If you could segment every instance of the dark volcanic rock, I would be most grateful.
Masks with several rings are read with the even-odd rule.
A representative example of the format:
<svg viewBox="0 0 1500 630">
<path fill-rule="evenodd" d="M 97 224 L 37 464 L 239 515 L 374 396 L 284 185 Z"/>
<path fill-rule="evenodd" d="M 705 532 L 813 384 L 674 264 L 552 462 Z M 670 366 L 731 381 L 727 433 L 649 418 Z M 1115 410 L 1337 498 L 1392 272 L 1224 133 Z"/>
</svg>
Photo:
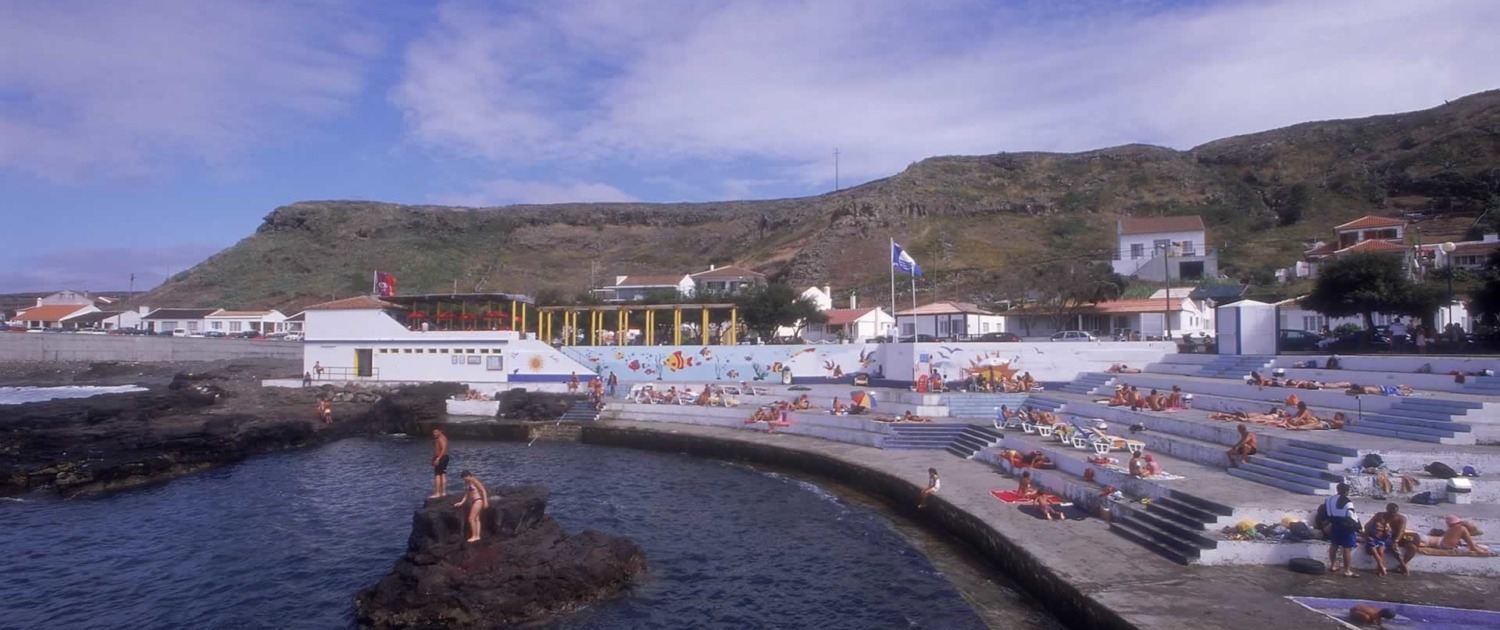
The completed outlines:
<svg viewBox="0 0 1500 630">
<path fill-rule="evenodd" d="M 635 583 L 647 569 L 644 554 L 632 541 L 590 530 L 570 537 L 545 511 L 549 490 L 542 486 L 520 486 L 492 489 L 490 506 L 481 513 L 483 539 L 467 544 L 461 510 L 453 507 L 458 495 L 432 500 L 415 513 L 407 551 L 387 576 L 355 596 L 355 608 L 362 626 L 377 628 L 416 628 L 437 627 L 494 628 L 529 622 L 565 613 L 610 597 Z"/>
</svg>

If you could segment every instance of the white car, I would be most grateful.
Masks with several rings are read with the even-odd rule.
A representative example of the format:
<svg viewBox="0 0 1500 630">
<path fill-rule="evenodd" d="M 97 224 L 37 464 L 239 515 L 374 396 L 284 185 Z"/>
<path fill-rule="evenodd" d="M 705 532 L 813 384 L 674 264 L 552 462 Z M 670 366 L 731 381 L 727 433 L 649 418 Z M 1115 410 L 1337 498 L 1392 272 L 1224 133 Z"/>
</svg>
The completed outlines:
<svg viewBox="0 0 1500 630">
<path fill-rule="evenodd" d="M 1098 341 L 1093 335 L 1083 331 L 1061 331 L 1051 336 L 1050 340 L 1056 342 L 1060 341 L 1073 342 L 1087 342 Z"/>
</svg>

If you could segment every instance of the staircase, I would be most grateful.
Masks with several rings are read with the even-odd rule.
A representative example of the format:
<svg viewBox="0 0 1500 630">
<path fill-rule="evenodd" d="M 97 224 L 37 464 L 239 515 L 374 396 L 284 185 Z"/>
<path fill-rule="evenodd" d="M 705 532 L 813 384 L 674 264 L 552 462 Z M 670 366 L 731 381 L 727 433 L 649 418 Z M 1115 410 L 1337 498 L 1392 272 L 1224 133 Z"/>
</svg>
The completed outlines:
<svg viewBox="0 0 1500 630">
<path fill-rule="evenodd" d="M 599 415 L 591 401 L 585 400 L 581 400 L 573 403 L 568 410 L 563 413 L 559 420 L 563 422 L 591 422 L 597 420 Z"/>
<path fill-rule="evenodd" d="M 1116 375 L 1104 373 L 1087 373 L 1082 375 L 1065 385 L 1059 388 L 1059 391 L 1078 394 L 1092 394 L 1098 389 L 1112 384 L 1116 380 Z"/>
<path fill-rule="evenodd" d="M 1065 401 L 1038 395 L 1032 395 L 1027 398 L 1024 406 L 1031 409 L 1037 409 L 1057 413 L 1065 412 L 1068 403 Z"/>
<path fill-rule="evenodd" d="M 1114 517 L 1109 526 L 1109 530 L 1176 562 L 1185 565 L 1200 557 L 1203 551 L 1217 548 L 1217 541 L 1207 535 L 1210 526 L 1222 517 L 1233 516 L 1232 508 L 1174 490 L 1167 496 L 1154 500 L 1143 509 L 1138 504 L 1112 503 Z"/>
<path fill-rule="evenodd" d="M 538 425 L 531 429 L 531 435 L 534 441 L 564 442 L 576 442 L 581 441 L 582 425 L 574 423 L 552 423 Z"/>
<path fill-rule="evenodd" d="M 1334 467 L 1342 468 L 1346 459 L 1358 457 L 1358 451 L 1347 447 L 1309 442 L 1294 442 L 1288 445 L 1277 448 L 1275 452 L 1258 454 L 1250 457 L 1245 464 L 1227 469 L 1229 475 L 1300 494 L 1317 495 L 1332 495 L 1336 486 L 1344 477 L 1330 469 Z"/>
<path fill-rule="evenodd" d="M 991 427 L 972 425 L 965 428 L 962 433 L 955 437 L 945 450 L 964 459 L 972 459 L 979 451 L 999 444 L 1004 438 L 1003 433 Z"/>
<path fill-rule="evenodd" d="M 943 396 L 942 403 L 948 407 L 950 416 L 958 418 L 981 418 L 987 420 L 993 419 L 996 415 L 998 408 L 1003 405 L 1015 410 L 1023 405 L 1028 398 L 1028 394 L 1022 393 L 952 393 Z"/>
<path fill-rule="evenodd" d="M 1239 378 L 1247 375 L 1252 371 L 1259 371 L 1263 373 L 1275 363 L 1275 357 L 1270 357 L 1247 355 L 1222 355 L 1204 364 L 1195 375 L 1200 376 L 1218 378 Z"/>
<path fill-rule="evenodd" d="M 1479 395 L 1494 396 L 1500 396 L 1500 377 L 1467 376 L 1463 389 L 1464 393 Z"/>
<path fill-rule="evenodd" d="M 964 433 L 968 425 L 958 424 L 911 423 L 894 423 L 889 426 L 890 431 L 881 441 L 881 448 L 886 449 L 916 450 L 923 449 L 943 449 Z"/>
<path fill-rule="evenodd" d="M 1355 423 L 1345 425 L 1344 431 L 1433 443 L 1456 443 L 1473 444 L 1472 429 L 1470 425 L 1455 421 L 1453 417 L 1467 414 L 1470 410 L 1482 408 L 1482 404 L 1462 401 L 1410 398 L 1402 398 L 1395 404 L 1383 410 L 1359 415 Z"/>
</svg>

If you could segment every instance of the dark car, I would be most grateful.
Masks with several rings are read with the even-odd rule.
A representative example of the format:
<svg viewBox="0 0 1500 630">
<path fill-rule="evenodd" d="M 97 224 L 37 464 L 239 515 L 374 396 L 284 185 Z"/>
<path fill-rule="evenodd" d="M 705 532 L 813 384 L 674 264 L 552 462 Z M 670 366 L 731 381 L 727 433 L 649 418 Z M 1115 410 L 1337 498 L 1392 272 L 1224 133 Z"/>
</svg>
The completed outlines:
<svg viewBox="0 0 1500 630">
<path fill-rule="evenodd" d="M 914 342 L 927 343 L 934 343 L 940 341 L 937 337 L 925 334 L 917 334 L 919 335 L 901 337 L 898 339 L 898 343 L 910 343 Z"/>
<path fill-rule="evenodd" d="M 1378 331 L 1369 334 L 1370 337 L 1366 346 L 1364 339 L 1367 333 L 1363 331 L 1355 331 L 1341 334 L 1331 341 L 1326 341 L 1323 345 L 1324 350 L 1336 352 L 1351 352 L 1363 350 L 1380 352 L 1389 351 L 1391 347 L 1390 337 Z"/>
<path fill-rule="evenodd" d="M 1303 330 L 1291 329 L 1283 329 L 1279 331 L 1277 350 L 1281 352 L 1306 351 L 1316 351 L 1321 349 L 1320 344 L 1324 338 L 1319 334 Z"/>
<path fill-rule="evenodd" d="M 1008 332 L 993 332 L 979 335 L 973 339 L 973 341 L 982 342 L 1020 342 L 1021 338 L 1014 333 Z"/>
<path fill-rule="evenodd" d="M 220 330 L 210 330 L 204 332 L 203 336 L 207 338 L 222 338 L 227 336 L 225 332 Z"/>
<path fill-rule="evenodd" d="M 254 330 L 245 330 L 240 332 L 230 333 L 229 337 L 233 338 L 252 339 L 259 337 L 260 333 Z"/>
</svg>

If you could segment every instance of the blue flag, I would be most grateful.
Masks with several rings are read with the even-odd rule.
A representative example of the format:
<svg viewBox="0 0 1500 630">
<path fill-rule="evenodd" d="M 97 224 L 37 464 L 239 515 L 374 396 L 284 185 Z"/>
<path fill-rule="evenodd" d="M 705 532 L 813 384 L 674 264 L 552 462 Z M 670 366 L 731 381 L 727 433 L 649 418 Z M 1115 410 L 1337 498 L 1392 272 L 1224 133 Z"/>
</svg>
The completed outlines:
<svg viewBox="0 0 1500 630">
<path fill-rule="evenodd" d="M 896 243 L 892 242 L 892 265 L 896 269 L 916 277 L 922 277 L 922 272 L 920 265 Z"/>
</svg>

